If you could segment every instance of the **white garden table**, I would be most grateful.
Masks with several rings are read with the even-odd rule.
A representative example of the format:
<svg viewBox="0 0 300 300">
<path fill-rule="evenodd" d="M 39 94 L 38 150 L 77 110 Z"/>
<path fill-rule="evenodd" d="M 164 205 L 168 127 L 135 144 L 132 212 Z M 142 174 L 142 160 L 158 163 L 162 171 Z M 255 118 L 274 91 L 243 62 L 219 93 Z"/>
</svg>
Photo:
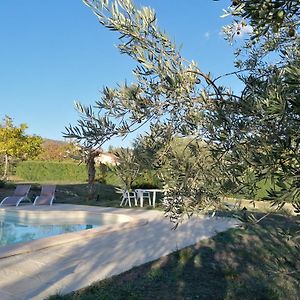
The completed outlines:
<svg viewBox="0 0 300 300">
<path fill-rule="evenodd" d="M 149 192 L 151 194 L 152 192 L 152 206 L 155 207 L 156 197 L 156 193 L 159 192 L 164 192 L 164 190 L 158 189 L 136 189 L 135 191 L 140 200 L 140 206 L 143 207 L 144 193 Z"/>
</svg>

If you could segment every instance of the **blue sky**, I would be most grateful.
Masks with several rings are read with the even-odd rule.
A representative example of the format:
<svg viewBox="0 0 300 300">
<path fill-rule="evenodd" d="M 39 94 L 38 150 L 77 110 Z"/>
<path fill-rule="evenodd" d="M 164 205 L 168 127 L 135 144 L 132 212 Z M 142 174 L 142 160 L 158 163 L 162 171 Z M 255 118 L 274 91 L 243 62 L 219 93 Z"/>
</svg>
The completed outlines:
<svg viewBox="0 0 300 300">
<path fill-rule="evenodd" d="M 75 124 L 79 116 L 74 108 L 74 101 L 79 101 L 85 104 L 92 104 L 101 97 L 100 91 L 103 86 L 113 86 L 125 80 L 132 81 L 132 70 L 135 64 L 131 59 L 124 55 L 120 55 L 116 47 L 118 35 L 102 27 L 89 9 L 79 0 L 16 0 L 12 1 L 0 1 L 0 108 L 0 115 L 1 119 L 6 115 L 11 116 L 16 124 L 27 123 L 29 127 L 27 133 L 40 135 L 45 138 L 58 139 L 63 140 L 62 133 L 68 124 Z M 211 0 L 191 0 L 187 1 L 169 0 L 135 0 L 138 5 L 152 6 L 156 11 L 159 26 L 164 29 L 178 45 L 183 44 L 182 52 L 184 57 L 189 60 L 194 59 L 203 71 L 210 72 L 215 76 L 233 71 L 233 48 L 223 38 L 220 33 L 222 27 L 231 20 L 219 18 L 222 14 L 222 8 L 227 8 L 230 0 L 221 0 L 216 2 Z M 234 77 L 226 79 L 226 83 L 237 89 L 241 88 Z M 116 140 L 109 143 L 115 146 L 120 142 Z M 121 145 L 129 145 L 130 139 Z"/>
</svg>

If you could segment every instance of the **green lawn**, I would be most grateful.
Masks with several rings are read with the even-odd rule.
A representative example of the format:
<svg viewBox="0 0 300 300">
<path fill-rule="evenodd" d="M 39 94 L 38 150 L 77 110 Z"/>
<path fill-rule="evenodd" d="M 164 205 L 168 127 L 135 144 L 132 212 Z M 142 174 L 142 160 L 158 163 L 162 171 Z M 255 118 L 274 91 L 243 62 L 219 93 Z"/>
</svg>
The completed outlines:
<svg viewBox="0 0 300 300">
<path fill-rule="evenodd" d="M 257 188 L 256 192 L 254 196 L 254 199 L 259 200 L 261 200 L 269 196 L 267 191 L 271 189 L 275 189 L 275 190 L 279 188 L 275 186 L 271 181 L 272 180 L 261 180 L 261 181 L 257 183 Z M 250 199 L 251 197 L 246 193 L 241 193 L 243 194 L 239 194 L 231 195 L 237 198 L 246 198 Z"/>
</svg>

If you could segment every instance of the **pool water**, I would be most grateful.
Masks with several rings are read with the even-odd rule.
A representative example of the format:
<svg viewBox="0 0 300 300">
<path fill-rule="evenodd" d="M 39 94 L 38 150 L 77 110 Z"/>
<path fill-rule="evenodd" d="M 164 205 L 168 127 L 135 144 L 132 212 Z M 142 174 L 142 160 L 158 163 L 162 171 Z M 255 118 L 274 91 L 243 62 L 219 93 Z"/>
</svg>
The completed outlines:
<svg viewBox="0 0 300 300">
<path fill-rule="evenodd" d="M 0 215 L 0 246 L 25 242 L 66 233 L 90 229 L 98 227 L 104 225 L 101 219 L 93 218 L 88 219 L 72 218 L 47 218 L 42 220 L 38 218 L 21 218 L 16 215 L 12 214 L 7 214 L 3 215 Z"/>
</svg>

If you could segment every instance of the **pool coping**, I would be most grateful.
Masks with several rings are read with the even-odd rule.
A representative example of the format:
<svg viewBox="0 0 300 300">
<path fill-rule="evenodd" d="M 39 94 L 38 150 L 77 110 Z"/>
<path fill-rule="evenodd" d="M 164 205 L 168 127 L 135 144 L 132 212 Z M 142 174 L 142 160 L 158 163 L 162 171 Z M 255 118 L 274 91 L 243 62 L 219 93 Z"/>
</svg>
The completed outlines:
<svg viewBox="0 0 300 300">
<path fill-rule="evenodd" d="M 113 232 L 124 231 L 135 227 L 147 225 L 148 221 L 147 219 L 136 216 L 138 215 L 131 216 L 127 214 L 120 212 L 121 209 L 115 208 L 94 207 L 82 205 L 57 204 L 52 206 L 37 206 L 27 205 L 16 207 L 1 207 L 0 212 L 4 211 L 17 213 L 18 214 L 35 215 L 49 212 L 54 213 L 81 213 L 96 215 L 110 215 L 117 216 L 128 220 L 112 225 L 105 225 L 95 228 L 66 233 L 25 242 L 7 245 L 0 247 L 0 259 L 3 259 L 12 256 L 28 253 L 55 246 L 57 246 L 76 241 L 88 239 L 105 235 Z"/>
</svg>

